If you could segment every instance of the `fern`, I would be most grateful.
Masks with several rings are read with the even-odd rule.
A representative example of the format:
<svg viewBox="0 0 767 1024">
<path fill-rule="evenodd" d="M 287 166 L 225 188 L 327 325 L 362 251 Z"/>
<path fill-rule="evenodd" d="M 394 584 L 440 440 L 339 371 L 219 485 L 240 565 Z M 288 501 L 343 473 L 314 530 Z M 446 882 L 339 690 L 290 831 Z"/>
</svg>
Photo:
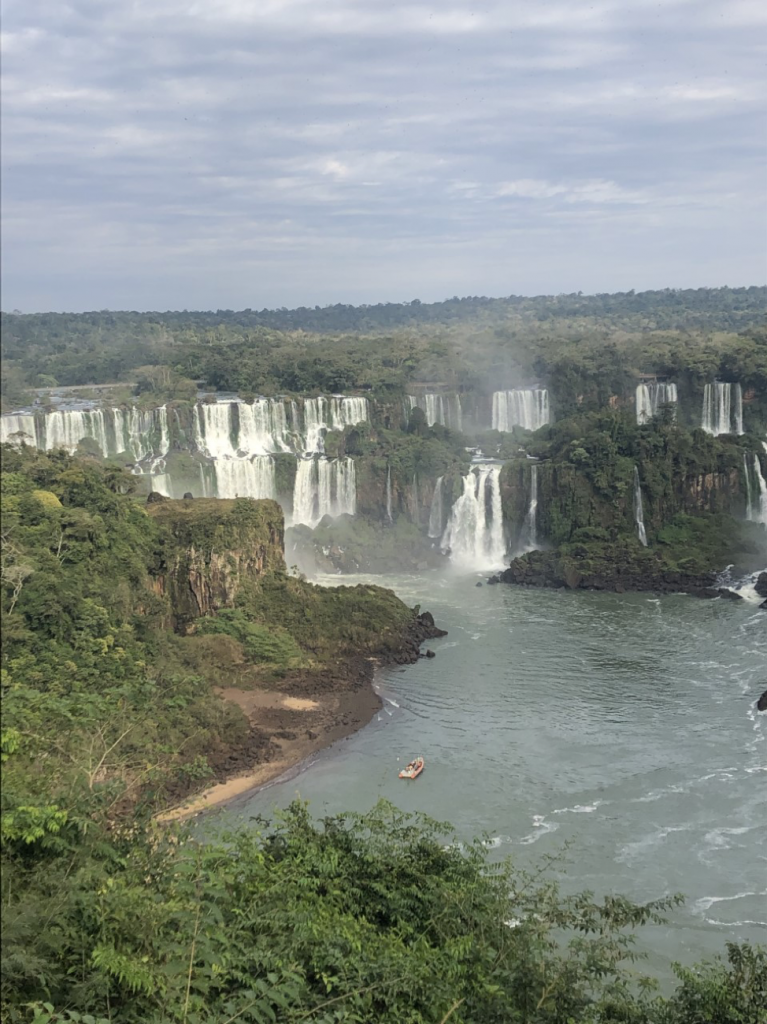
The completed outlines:
<svg viewBox="0 0 767 1024">
<path fill-rule="evenodd" d="M 138 959 L 118 952 L 113 946 L 99 945 L 93 950 L 91 958 L 93 965 L 117 981 L 132 992 L 150 995 L 157 991 L 161 986 L 159 980 L 155 976 L 149 965 L 149 958 L 145 956 Z"/>
</svg>

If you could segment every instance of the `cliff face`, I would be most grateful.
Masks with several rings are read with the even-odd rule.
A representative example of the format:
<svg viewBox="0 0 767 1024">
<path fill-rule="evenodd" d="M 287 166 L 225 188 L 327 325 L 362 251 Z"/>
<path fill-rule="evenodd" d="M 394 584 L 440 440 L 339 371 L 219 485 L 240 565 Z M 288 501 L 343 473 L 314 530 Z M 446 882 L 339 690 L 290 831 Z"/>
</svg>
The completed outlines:
<svg viewBox="0 0 767 1024">
<path fill-rule="evenodd" d="M 272 500 L 255 501 L 248 499 L 221 500 L 215 499 L 196 499 L 188 501 L 169 500 L 147 506 L 149 512 L 164 528 L 160 562 L 154 575 L 156 591 L 169 599 L 173 627 L 182 631 L 195 619 L 232 606 L 242 585 L 266 574 L 285 569 L 283 516 L 279 505 Z"/>
<path fill-rule="evenodd" d="M 555 546 L 572 540 L 580 530 L 607 531 L 609 535 L 634 534 L 633 479 L 633 462 L 622 458 L 601 483 L 568 463 L 542 462 L 537 465 L 538 504 L 537 517 L 539 536 Z M 642 491 L 644 518 L 648 531 L 661 529 L 680 513 L 692 515 L 725 513 L 739 518 L 745 515 L 745 487 L 742 471 L 729 467 L 715 467 L 701 473 L 697 467 L 679 467 L 656 460 L 638 461 Z M 501 474 L 501 489 L 504 520 L 513 551 L 516 546 L 529 505 L 534 462 L 518 460 L 505 464 Z"/>
</svg>

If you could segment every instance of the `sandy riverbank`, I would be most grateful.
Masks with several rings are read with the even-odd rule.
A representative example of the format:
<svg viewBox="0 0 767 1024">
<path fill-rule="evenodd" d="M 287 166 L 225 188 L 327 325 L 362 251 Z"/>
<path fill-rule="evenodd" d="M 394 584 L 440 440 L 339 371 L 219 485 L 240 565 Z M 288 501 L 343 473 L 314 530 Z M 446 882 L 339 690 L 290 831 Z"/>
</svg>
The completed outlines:
<svg viewBox="0 0 767 1024">
<path fill-rule="evenodd" d="M 250 690 L 224 688 L 217 691 L 222 698 L 237 704 L 248 718 L 252 727 L 269 736 L 271 741 L 269 757 L 250 770 L 236 775 L 186 799 L 180 805 L 158 815 L 157 820 L 163 822 L 186 819 L 208 809 L 225 804 L 236 797 L 270 783 L 317 752 L 350 735 L 368 723 L 382 705 L 371 684 L 376 663 L 371 662 L 357 686 L 352 689 L 299 698 L 279 691 L 266 689 Z"/>
<path fill-rule="evenodd" d="M 444 635 L 427 612 L 414 621 L 403 637 L 401 647 L 390 652 L 383 662 L 375 658 L 352 658 L 308 672 L 298 672 L 279 687 L 222 687 L 215 690 L 222 699 L 238 705 L 250 723 L 253 757 L 245 767 L 241 762 L 230 771 L 225 767 L 218 777 L 219 781 L 200 793 L 191 795 L 156 817 L 161 822 L 183 820 L 268 784 L 302 763 L 313 754 L 350 735 L 366 725 L 381 707 L 381 700 L 372 685 L 376 668 L 383 663 L 408 665 L 419 659 L 421 644 L 427 639 Z"/>
</svg>

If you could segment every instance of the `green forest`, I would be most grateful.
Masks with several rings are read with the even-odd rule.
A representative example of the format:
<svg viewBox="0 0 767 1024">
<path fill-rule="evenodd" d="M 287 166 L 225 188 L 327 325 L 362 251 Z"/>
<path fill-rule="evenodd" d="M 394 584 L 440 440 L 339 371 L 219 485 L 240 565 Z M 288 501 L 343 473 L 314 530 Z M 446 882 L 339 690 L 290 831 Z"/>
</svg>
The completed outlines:
<svg viewBox="0 0 767 1024">
<path fill-rule="evenodd" d="M 764 365 L 766 288 L 667 290 L 613 295 L 494 299 L 466 298 L 431 304 L 417 302 L 364 307 L 332 306 L 321 310 L 151 313 L 109 312 L 74 314 L 2 314 L 4 411 L 20 401 L 26 388 L 139 381 L 140 390 L 167 393 L 170 380 L 158 381 L 151 367 L 170 366 L 180 380 L 204 381 L 206 389 L 258 394 L 333 392 L 359 389 L 384 394 L 398 392 L 410 381 L 440 381 L 463 391 L 490 390 L 516 378 L 546 378 L 565 410 L 577 388 L 589 390 L 598 375 L 603 390 L 620 391 L 633 371 L 682 375 L 691 385 L 719 374 L 740 379 L 744 385 L 767 389 L 767 370 Z"/>
</svg>

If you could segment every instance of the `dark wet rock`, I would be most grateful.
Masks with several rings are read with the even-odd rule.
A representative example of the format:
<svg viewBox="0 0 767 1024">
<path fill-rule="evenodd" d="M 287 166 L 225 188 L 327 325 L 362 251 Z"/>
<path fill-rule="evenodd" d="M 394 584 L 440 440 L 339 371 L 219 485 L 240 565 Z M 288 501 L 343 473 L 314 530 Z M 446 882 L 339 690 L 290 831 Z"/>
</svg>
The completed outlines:
<svg viewBox="0 0 767 1024">
<path fill-rule="evenodd" d="M 184 500 L 192 500 L 194 496 L 191 492 L 185 492 L 183 496 Z"/>
<path fill-rule="evenodd" d="M 760 711 L 767 711 L 767 690 L 765 690 L 760 697 L 757 702 L 757 709 Z"/>
<path fill-rule="evenodd" d="M 426 658 L 432 659 L 431 658 L 436 658 L 436 655 L 434 651 L 430 649 L 427 649 L 425 653 Z"/>
<path fill-rule="evenodd" d="M 726 588 L 718 588 L 718 594 L 723 598 L 733 600 L 743 600 L 742 595 L 734 591 L 730 590 Z"/>
<path fill-rule="evenodd" d="M 717 597 L 722 596 L 714 584 L 713 573 L 691 574 L 669 569 L 656 557 L 616 546 L 595 554 L 587 549 L 563 555 L 555 551 L 534 551 L 513 560 L 500 576 L 501 582 L 520 586 L 594 590 L 620 593 L 638 591 L 661 593 L 689 593 L 704 597 Z"/>
<path fill-rule="evenodd" d="M 480 581 L 479 581 L 474 585 L 477 587 L 482 587 L 483 585 L 484 584 Z"/>
<path fill-rule="evenodd" d="M 500 583 L 500 579 L 498 575 L 495 575 L 490 577 L 487 581 L 487 585 L 496 585 Z"/>
<path fill-rule="evenodd" d="M 147 498 L 147 503 L 159 503 L 166 502 L 170 499 L 166 496 L 158 492 L 151 491 Z"/>
<path fill-rule="evenodd" d="M 767 610 L 767 600 L 766 600 L 760 604 L 759 607 L 760 609 Z"/>
<path fill-rule="evenodd" d="M 428 610 L 419 615 L 419 621 L 422 626 L 426 628 L 435 628 L 435 621 L 432 614 Z"/>
<path fill-rule="evenodd" d="M 767 570 L 759 574 L 755 583 L 755 588 L 756 592 L 760 597 L 767 598 Z"/>
</svg>

